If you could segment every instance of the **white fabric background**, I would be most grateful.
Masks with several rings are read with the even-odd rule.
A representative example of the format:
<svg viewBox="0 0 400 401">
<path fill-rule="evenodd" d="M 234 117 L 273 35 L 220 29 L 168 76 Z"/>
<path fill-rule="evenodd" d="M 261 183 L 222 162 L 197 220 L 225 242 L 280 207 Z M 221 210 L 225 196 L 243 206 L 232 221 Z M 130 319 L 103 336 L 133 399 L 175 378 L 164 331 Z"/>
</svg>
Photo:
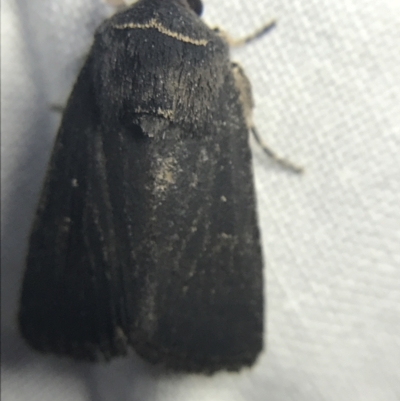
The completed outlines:
<svg viewBox="0 0 400 401">
<path fill-rule="evenodd" d="M 97 367 L 33 353 L 20 338 L 14 322 L 28 234 L 49 154 L 58 123 L 58 116 L 49 110 L 49 103 L 64 103 L 91 39 L 95 27 L 110 10 L 97 0 L 2 0 L 1 89 L 2 173 L 2 401 L 63 401 L 154 401 L 277 401 L 285 400 L 400 401 L 400 38 L 400 0 L 312 0 L 205 0 L 205 19 L 212 25 L 219 25 L 238 38 L 276 17 L 279 26 L 272 33 L 247 47 L 233 52 L 233 58 L 242 63 L 251 79 L 256 103 L 255 119 L 259 132 L 275 150 L 306 167 L 306 175 L 299 177 L 276 167 L 253 142 L 256 183 L 266 268 L 268 307 L 267 339 L 268 348 L 254 368 L 237 374 L 219 373 L 212 377 L 193 375 L 166 375 L 134 356 Z"/>
</svg>

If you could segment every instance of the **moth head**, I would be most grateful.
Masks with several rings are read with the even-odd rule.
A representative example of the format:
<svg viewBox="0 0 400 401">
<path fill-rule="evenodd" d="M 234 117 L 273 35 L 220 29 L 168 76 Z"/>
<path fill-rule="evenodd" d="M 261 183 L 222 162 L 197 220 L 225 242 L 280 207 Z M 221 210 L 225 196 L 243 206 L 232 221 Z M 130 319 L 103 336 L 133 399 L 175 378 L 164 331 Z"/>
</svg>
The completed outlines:
<svg viewBox="0 0 400 401">
<path fill-rule="evenodd" d="M 203 9 L 203 5 L 201 0 L 180 0 L 178 1 L 182 3 L 186 6 L 187 6 L 199 16 L 201 16 Z M 105 0 L 106 3 L 112 6 L 119 7 L 117 8 L 124 9 L 129 6 L 139 1 L 137 0 Z"/>
<path fill-rule="evenodd" d="M 203 5 L 201 1 L 202 0 L 186 0 L 186 2 L 190 8 L 191 9 L 199 16 L 202 14 L 203 9 Z"/>
</svg>

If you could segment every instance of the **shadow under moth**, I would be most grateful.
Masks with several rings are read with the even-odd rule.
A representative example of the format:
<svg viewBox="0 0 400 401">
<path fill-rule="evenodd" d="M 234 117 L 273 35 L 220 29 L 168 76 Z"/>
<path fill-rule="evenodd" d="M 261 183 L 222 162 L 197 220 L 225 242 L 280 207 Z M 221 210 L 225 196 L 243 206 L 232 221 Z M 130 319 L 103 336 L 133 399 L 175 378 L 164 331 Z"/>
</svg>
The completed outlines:
<svg viewBox="0 0 400 401">
<path fill-rule="evenodd" d="M 34 349 L 84 360 L 107 360 L 127 353 L 129 346 L 145 359 L 175 370 L 211 373 L 221 369 L 234 371 L 253 364 L 263 347 L 263 287 L 262 260 L 249 144 L 252 104 L 250 84 L 240 67 L 229 60 L 229 43 L 219 31 L 210 29 L 200 18 L 202 7 L 200 0 L 141 0 L 110 17 L 97 29 L 92 47 L 69 98 L 55 143 L 31 234 L 18 320 L 22 335 Z"/>
</svg>

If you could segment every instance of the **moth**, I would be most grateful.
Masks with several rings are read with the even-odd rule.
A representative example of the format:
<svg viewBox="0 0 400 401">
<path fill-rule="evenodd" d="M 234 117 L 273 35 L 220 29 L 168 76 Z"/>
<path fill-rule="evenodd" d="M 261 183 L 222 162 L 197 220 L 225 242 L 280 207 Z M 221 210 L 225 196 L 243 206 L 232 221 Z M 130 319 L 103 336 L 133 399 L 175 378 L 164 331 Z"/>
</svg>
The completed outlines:
<svg viewBox="0 0 400 401">
<path fill-rule="evenodd" d="M 202 4 L 200 0 L 140 0 L 102 23 L 96 32 L 91 50 L 75 84 L 65 109 L 52 154 L 31 234 L 20 304 L 19 323 L 22 336 L 36 350 L 92 361 L 107 360 L 127 353 L 130 347 L 145 359 L 174 370 L 211 373 L 221 369 L 235 371 L 254 363 L 263 347 L 264 306 L 263 269 L 249 141 L 253 105 L 250 84 L 241 67 L 230 61 L 228 43 L 223 34 L 210 28 L 201 20 Z"/>
</svg>

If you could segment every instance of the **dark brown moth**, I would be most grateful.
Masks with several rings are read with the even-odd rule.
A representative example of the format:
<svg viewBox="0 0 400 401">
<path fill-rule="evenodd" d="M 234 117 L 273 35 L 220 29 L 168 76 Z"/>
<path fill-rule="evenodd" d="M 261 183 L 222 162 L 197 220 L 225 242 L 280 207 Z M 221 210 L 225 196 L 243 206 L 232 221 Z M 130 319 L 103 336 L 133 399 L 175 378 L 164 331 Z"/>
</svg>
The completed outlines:
<svg viewBox="0 0 400 401">
<path fill-rule="evenodd" d="M 235 370 L 252 365 L 263 348 L 263 266 L 257 220 L 250 151 L 248 142 L 252 105 L 250 85 L 241 68 L 230 61 L 228 44 L 221 34 L 205 25 L 200 18 L 202 7 L 200 0 L 141 0 L 103 22 L 97 30 L 92 47 L 71 94 L 59 129 L 31 234 L 19 314 L 20 331 L 27 342 L 35 349 L 85 360 L 103 360 L 126 354 L 130 346 L 147 361 L 164 364 L 169 369 L 210 373 L 220 369 Z"/>
</svg>

